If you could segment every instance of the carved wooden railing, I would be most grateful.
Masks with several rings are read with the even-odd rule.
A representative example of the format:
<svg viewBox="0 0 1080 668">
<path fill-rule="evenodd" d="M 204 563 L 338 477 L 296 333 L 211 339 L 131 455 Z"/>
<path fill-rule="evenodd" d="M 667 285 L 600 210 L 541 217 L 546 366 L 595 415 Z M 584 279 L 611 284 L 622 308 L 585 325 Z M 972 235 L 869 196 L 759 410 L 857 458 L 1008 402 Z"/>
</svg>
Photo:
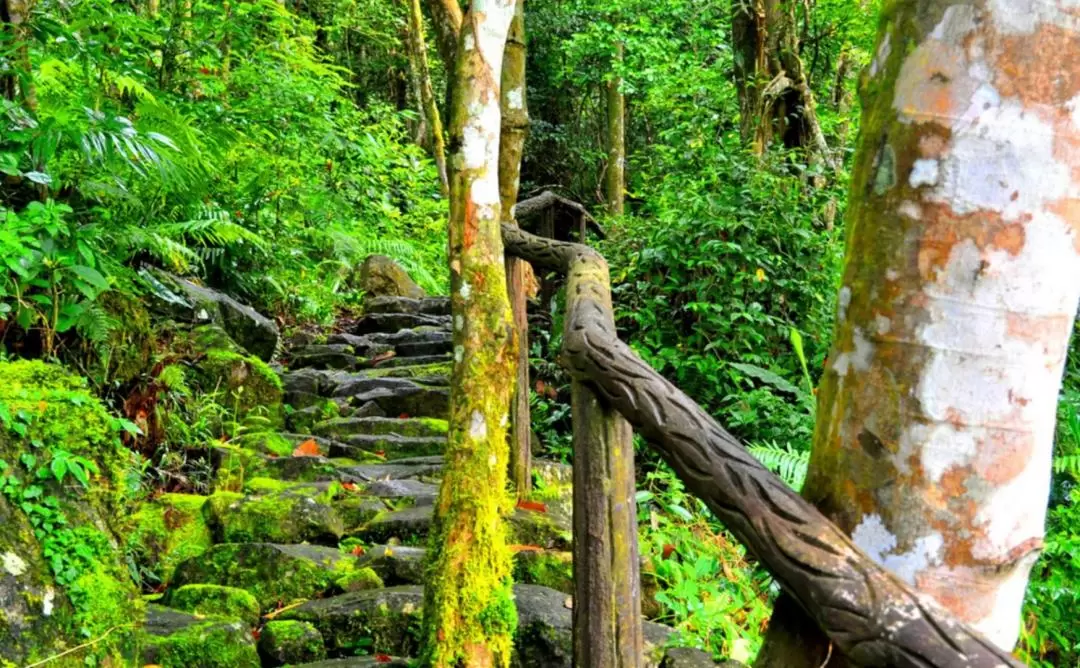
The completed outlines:
<svg viewBox="0 0 1080 668">
<path fill-rule="evenodd" d="M 637 553 L 633 525 L 633 467 L 629 431 L 615 411 L 637 428 L 686 484 L 749 549 L 816 622 L 841 652 L 858 665 L 906 668 L 994 668 L 1024 665 L 909 587 L 857 548 L 847 535 L 756 460 L 704 410 L 640 359 L 617 337 L 612 314 L 608 267 L 602 256 L 587 246 L 543 238 L 503 225 L 505 252 L 547 269 L 565 273 L 568 277 L 563 348 L 560 362 L 573 377 L 574 471 L 575 666 L 630 666 L 639 664 L 641 631 L 637 608 L 611 609 L 637 599 Z"/>
</svg>

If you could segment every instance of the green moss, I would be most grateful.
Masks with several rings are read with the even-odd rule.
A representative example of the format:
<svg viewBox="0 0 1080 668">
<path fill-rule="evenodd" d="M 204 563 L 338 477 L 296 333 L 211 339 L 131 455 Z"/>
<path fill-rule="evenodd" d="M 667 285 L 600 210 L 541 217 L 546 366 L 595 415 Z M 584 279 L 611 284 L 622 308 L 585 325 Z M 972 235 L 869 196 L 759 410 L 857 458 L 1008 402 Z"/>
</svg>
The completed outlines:
<svg viewBox="0 0 1080 668">
<path fill-rule="evenodd" d="M 327 656 L 322 636 L 314 626 L 306 622 L 290 620 L 276 620 L 267 623 L 264 627 L 258 645 L 260 653 L 271 662 L 271 665 L 298 664 L 319 661 Z"/>
<path fill-rule="evenodd" d="M 149 660 L 163 668 L 188 668 L 192 666 L 203 668 L 258 668 L 261 664 L 252 638 L 247 628 L 240 622 L 207 621 L 186 626 L 168 635 L 150 638 L 145 641 L 143 652 L 144 661 Z"/>
<path fill-rule="evenodd" d="M 152 570 L 163 583 L 168 583 L 177 564 L 189 558 L 198 556 L 212 545 L 212 538 L 203 514 L 203 507 L 207 500 L 204 496 L 177 494 L 166 494 L 147 504 L 132 517 L 125 532 L 127 551 L 141 568 Z"/>
<path fill-rule="evenodd" d="M 230 350 L 214 349 L 209 351 L 197 366 L 201 380 L 202 388 L 207 391 L 222 390 L 227 394 L 223 403 L 234 413 L 235 420 L 241 422 L 253 415 L 265 417 L 271 425 L 283 424 L 283 389 L 280 378 L 267 364 L 258 358 Z"/>
<path fill-rule="evenodd" d="M 169 593 L 168 602 L 171 607 L 199 615 L 221 617 L 229 619 L 238 619 L 253 627 L 258 623 L 260 616 L 260 605 L 253 595 L 242 589 L 217 585 L 194 584 L 183 586 Z"/>
<path fill-rule="evenodd" d="M 374 378 L 383 377 L 405 377 L 410 378 L 417 377 L 440 376 L 449 376 L 451 372 L 451 362 L 437 362 L 435 363 L 366 370 L 363 375 Z"/>
<path fill-rule="evenodd" d="M 120 635 L 110 638 L 114 646 L 128 642 L 132 633 L 131 629 L 120 629 L 130 624 L 133 615 L 140 616 L 144 603 L 137 595 L 131 582 L 114 564 L 98 563 L 93 570 L 78 577 L 69 588 L 69 593 L 75 608 L 74 620 L 83 635 L 97 637 L 114 628 L 120 631 Z"/>
<path fill-rule="evenodd" d="M 449 426 L 447 420 L 443 419 L 426 417 L 422 418 L 417 418 L 420 422 L 424 424 L 432 431 L 444 435 L 448 433 Z"/>
<path fill-rule="evenodd" d="M 335 585 L 340 589 L 344 591 L 354 591 L 384 588 L 384 583 L 380 576 L 370 567 L 366 567 L 353 570 L 340 576 L 335 580 Z"/>
<path fill-rule="evenodd" d="M 572 553 L 563 551 L 523 551 L 515 555 L 513 578 L 515 582 L 545 586 L 571 595 L 574 591 L 573 580 Z"/>
<path fill-rule="evenodd" d="M 258 453 L 283 457 L 291 456 L 295 448 L 294 444 L 276 431 L 259 431 L 241 435 L 231 441 L 231 445 Z"/>
<path fill-rule="evenodd" d="M 231 444 L 214 445 L 218 463 L 214 479 L 214 490 L 237 492 L 243 489 L 245 481 L 251 477 L 256 477 L 262 474 L 264 470 L 264 460 L 254 451 Z"/>
<path fill-rule="evenodd" d="M 232 492 L 218 492 L 210 497 L 204 510 L 208 525 L 217 541 L 234 543 L 257 542 L 291 543 L 300 542 L 335 542 L 344 532 L 344 523 L 328 501 L 327 492 L 320 493 L 314 488 L 301 486 L 259 496 L 246 496 Z"/>
</svg>

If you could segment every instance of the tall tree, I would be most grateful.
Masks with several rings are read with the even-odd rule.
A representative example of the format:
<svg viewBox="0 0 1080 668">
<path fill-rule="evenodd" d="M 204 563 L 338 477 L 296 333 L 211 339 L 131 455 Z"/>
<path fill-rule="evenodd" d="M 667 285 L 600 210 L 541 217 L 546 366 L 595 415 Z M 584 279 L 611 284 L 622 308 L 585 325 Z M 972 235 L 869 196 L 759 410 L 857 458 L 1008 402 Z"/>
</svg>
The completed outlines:
<svg viewBox="0 0 1080 668">
<path fill-rule="evenodd" d="M 502 129 L 499 158 L 499 182 L 503 221 L 515 225 L 514 208 L 519 195 L 521 163 L 529 126 L 525 76 L 526 54 L 524 11 L 524 0 L 516 0 L 514 17 L 509 30 L 501 82 Z M 518 336 L 517 346 L 518 358 L 517 377 L 511 414 L 510 474 L 519 498 L 527 497 L 531 489 L 531 421 L 529 401 L 529 361 L 526 276 L 528 263 L 518 258 L 508 257 L 506 261 L 509 295 L 513 312 L 514 323 Z"/>
<path fill-rule="evenodd" d="M 612 74 L 606 85 L 608 162 L 605 177 L 605 193 L 609 212 L 619 216 L 624 212 L 625 192 L 625 165 L 626 159 L 625 136 L 625 99 L 622 89 L 622 77 L 620 73 L 624 59 L 624 46 L 620 41 L 615 47 L 612 59 Z"/>
<path fill-rule="evenodd" d="M 508 666 L 516 617 L 511 588 L 511 564 L 502 516 L 509 510 L 507 487 L 507 425 L 517 363 L 517 348 L 506 287 L 501 230 L 502 221 L 498 170 L 501 132 L 500 87 L 504 51 L 516 0 L 492 0 L 474 4 L 463 18 L 452 80 L 450 191 L 450 255 L 454 356 L 451 384 L 450 425 L 443 482 L 436 502 L 424 612 L 425 663 L 437 666 Z"/>
<path fill-rule="evenodd" d="M 4 77 L 4 94 L 8 99 L 21 101 L 28 110 L 37 109 L 37 98 L 29 52 L 30 31 L 28 23 L 33 0 L 3 0 L 0 4 L 0 20 L 14 47 L 15 72 L 9 74 Z"/>
<path fill-rule="evenodd" d="M 414 70 L 414 77 L 422 106 L 421 110 L 424 116 L 431 141 L 432 153 L 440 176 L 440 185 L 444 195 L 448 194 L 449 189 L 445 153 L 445 143 L 443 127 L 438 108 L 435 102 L 433 87 L 428 64 L 426 43 L 423 26 L 423 17 L 419 0 L 410 0 L 409 11 L 408 43 L 410 54 L 410 65 Z"/>
<path fill-rule="evenodd" d="M 1074 13 L 1060 5 L 994 1 L 910 0 L 896 3 L 884 20 L 866 82 L 862 129 L 850 199 L 847 262 L 840 294 L 834 349 L 819 394 L 818 421 L 806 495 L 879 563 L 1008 650 L 1016 641 L 1028 572 L 1042 544 L 1057 395 L 1080 288 L 1080 35 Z M 780 601 L 757 666 L 821 667 L 829 646 L 788 599 Z"/>
</svg>

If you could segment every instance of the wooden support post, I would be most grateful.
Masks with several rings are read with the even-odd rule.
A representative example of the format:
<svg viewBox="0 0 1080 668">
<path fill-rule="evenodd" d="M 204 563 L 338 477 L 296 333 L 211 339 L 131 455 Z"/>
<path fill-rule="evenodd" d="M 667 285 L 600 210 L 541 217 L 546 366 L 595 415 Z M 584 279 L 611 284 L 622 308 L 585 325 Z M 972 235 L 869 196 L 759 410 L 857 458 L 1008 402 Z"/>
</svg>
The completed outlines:
<svg viewBox="0 0 1080 668">
<path fill-rule="evenodd" d="M 507 280 L 515 331 L 518 333 L 517 348 L 518 363 L 515 390 L 511 405 L 510 477 L 519 499 L 527 499 L 531 493 L 531 433 L 529 359 L 527 306 L 525 279 L 526 260 L 507 256 L 506 261 Z"/>
<path fill-rule="evenodd" d="M 573 604 L 573 642 L 575 666 L 594 668 L 635 668 L 641 664 L 643 644 L 642 639 L 632 440 L 631 427 L 621 415 L 601 404 L 592 390 L 576 380 L 572 386 L 573 434 L 573 557 L 575 584 Z"/>
<path fill-rule="evenodd" d="M 549 278 L 547 271 L 540 274 L 540 299 L 542 308 L 546 312 L 550 311 L 551 306 L 551 302 L 555 292 L 555 280 Z M 554 207 L 550 207 L 542 213 L 538 229 L 538 237 L 555 240 L 555 227 L 554 223 L 555 213 Z"/>
</svg>

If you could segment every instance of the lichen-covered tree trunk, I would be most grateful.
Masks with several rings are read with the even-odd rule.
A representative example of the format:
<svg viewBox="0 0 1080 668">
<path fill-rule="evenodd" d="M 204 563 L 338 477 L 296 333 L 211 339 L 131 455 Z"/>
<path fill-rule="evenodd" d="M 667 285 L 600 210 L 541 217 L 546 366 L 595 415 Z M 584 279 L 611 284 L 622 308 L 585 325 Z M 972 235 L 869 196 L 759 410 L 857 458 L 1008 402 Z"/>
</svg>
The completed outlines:
<svg viewBox="0 0 1080 668">
<path fill-rule="evenodd" d="M 864 91 L 866 98 L 850 201 L 847 262 L 840 294 L 835 342 L 819 395 L 818 421 L 806 494 L 870 556 L 1005 649 L 1016 644 L 1028 572 L 1042 545 L 1057 395 L 1080 288 L 1080 38 L 1076 10 L 1054 2 L 909 0 L 896 3 L 886 15 Z M 825 641 L 791 635 L 805 631 L 805 618 L 788 601 L 779 605 L 784 617 L 772 625 L 759 665 L 798 667 L 821 665 Z"/>
<path fill-rule="evenodd" d="M 613 73 L 606 86 L 607 118 L 608 163 L 605 178 L 606 200 L 610 212 L 619 216 L 624 212 L 625 192 L 625 164 L 626 160 L 625 139 L 625 98 L 621 89 L 622 79 L 620 72 L 624 57 L 624 46 L 620 42 L 616 47 L 613 59 Z"/>
<path fill-rule="evenodd" d="M 501 80 L 502 129 L 499 159 L 499 185 L 503 221 L 515 225 L 513 210 L 518 198 L 522 157 L 529 126 L 525 75 L 526 53 L 524 14 L 524 0 L 516 0 L 514 16 L 508 36 Z M 517 337 L 518 368 L 511 412 L 510 474 L 519 498 L 527 498 L 531 490 L 531 459 L 530 446 L 531 424 L 529 401 L 529 380 L 526 261 L 508 256 L 506 263 L 509 295 Z"/>
<path fill-rule="evenodd" d="M 511 560 L 506 544 L 504 516 L 511 506 L 507 492 L 508 430 L 510 401 L 516 375 L 517 352 L 504 271 L 498 167 L 500 139 L 500 79 L 505 44 L 515 5 L 514 0 L 492 0 L 475 4 L 464 17 L 452 85 L 450 191 L 450 256 L 454 357 L 451 379 L 450 425 L 443 478 L 435 510 L 424 612 L 425 664 L 439 666 L 508 666 L 516 616 L 511 590 Z"/>
<path fill-rule="evenodd" d="M 420 0 L 410 0 L 408 39 L 410 54 L 410 65 L 414 67 L 416 83 L 431 142 L 432 152 L 440 178 L 440 185 L 444 196 L 449 193 L 449 188 L 445 154 L 445 141 L 441 119 L 436 103 L 429 69 Z"/>
<path fill-rule="evenodd" d="M 457 0 L 429 0 L 428 4 L 435 34 L 435 42 L 449 79 L 449 73 L 453 72 L 457 58 L 457 51 L 463 19 L 461 6 Z M 454 87 L 451 83 L 446 86 L 446 102 L 447 115 L 451 114 Z"/>
</svg>

